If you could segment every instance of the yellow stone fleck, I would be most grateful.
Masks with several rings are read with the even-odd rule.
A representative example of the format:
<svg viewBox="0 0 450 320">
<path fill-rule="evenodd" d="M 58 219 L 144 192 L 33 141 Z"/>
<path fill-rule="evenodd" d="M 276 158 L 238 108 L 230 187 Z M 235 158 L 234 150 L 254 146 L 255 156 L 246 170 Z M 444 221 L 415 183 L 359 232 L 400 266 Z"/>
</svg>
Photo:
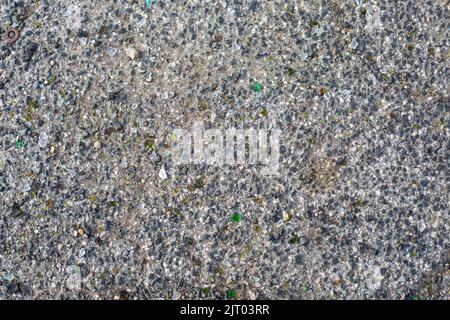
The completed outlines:
<svg viewBox="0 0 450 320">
<path fill-rule="evenodd" d="M 292 215 L 291 214 L 287 212 L 283 212 L 282 217 L 284 222 L 285 222 L 289 221 L 292 217 Z"/>
</svg>

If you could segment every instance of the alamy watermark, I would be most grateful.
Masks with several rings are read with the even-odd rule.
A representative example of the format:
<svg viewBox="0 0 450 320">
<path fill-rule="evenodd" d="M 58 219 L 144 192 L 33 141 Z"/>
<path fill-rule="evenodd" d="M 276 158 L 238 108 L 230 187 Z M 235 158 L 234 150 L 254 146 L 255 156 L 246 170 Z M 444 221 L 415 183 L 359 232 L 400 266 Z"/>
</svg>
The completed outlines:
<svg viewBox="0 0 450 320">
<path fill-rule="evenodd" d="M 280 148 L 280 139 L 281 131 L 277 129 L 241 129 L 231 128 L 223 130 L 219 129 L 209 129 L 205 130 L 203 122 L 195 122 L 191 130 L 183 129 L 178 129 L 174 130 L 172 136 L 174 141 L 172 156 L 175 165 L 190 164 L 204 164 L 216 166 L 228 165 L 231 166 L 241 166 L 258 165 L 261 169 L 261 174 L 268 175 L 272 175 L 277 174 L 279 168 Z"/>
</svg>

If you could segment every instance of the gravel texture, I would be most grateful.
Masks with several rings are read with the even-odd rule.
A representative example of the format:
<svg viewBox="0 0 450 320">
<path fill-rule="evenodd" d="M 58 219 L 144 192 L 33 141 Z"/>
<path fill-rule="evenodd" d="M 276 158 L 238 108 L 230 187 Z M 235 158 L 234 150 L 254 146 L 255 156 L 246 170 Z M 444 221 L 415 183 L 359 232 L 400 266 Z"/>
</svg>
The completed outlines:
<svg viewBox="0 0 450 320">
<path fill-rule="evenodd" d="M 351 1 L 162 0 L 156 1 L 108 0 L 2 0 L 0 6 L 1 32 L 12 26 L 21 32 L 16 43 L 0 41 L 0 299 L 216 299 L 221 298 L 268 299 L 448 299 L 450 287 L 449 256 L 449 112 L 448 81 L 449 3 L 443 0 Z M 257 166 L 174 165 L 170 155 L 171 132 L 177 128 L 190 128 L 195 120 L 203 120 L 206 128 L 278 128 L 282 131 L 279 175 L 263 176 Z"/>
</svg>

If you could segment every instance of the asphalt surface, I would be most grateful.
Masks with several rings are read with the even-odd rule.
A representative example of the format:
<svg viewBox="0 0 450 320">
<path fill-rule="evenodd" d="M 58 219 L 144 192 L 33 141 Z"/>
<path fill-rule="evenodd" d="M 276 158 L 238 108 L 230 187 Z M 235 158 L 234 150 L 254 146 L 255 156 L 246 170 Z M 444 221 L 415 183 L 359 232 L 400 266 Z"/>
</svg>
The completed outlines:
<svg viewBox="0 0 450 320">
<path fill-rule="evenodd" d="M 449 102 L 448 91 L 449 36 L 448 1 L 401 0 L 395 1 L 196 1 L 143 1 L 2 0 L 0 7 L 0 32 L 7 35 L 0 41 L 0 299 L 449 299 Z M 174 164 L 172 151 L 173 133 L 176 128 L 190 129 L 196 121 L 202 121 L 206 129 L 280 129 L 279 167 L 276 175 L 264 175 L 260 165 Z"/>
</svg>

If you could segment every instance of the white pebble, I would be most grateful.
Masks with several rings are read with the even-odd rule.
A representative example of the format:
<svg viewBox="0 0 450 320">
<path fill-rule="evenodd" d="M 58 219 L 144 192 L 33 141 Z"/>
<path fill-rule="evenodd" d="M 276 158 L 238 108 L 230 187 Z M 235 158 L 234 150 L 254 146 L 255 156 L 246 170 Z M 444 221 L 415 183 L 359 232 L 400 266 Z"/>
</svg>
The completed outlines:
<svg viewBox="0 0 450 320">
<path fill-rule="evenodd" d="M 79 39 L 79 41 L 82 46 L 86 46 L 87 44 L 88 39 L 85 37 L 83 37 Z"/>
<path fill-rule="evenodd" d="M 167 179 L 168 177 L 168 175 L 167 174 L 164 166 L 162 166 L 159 172 L 159 177 L 163 180 Z"/>
<path fill-rule="evenodd" d="M 426 228 L 427 227 L 425 222 L 422 220 L 421 219 L 418 223 L 418 228 L 419 232 L 423 232 Z"/>
<path fill-rule="evenodd" d="M 133 60 L 137 59 L 139 57 L 139 53 L 136 49 L 132 47 L 128 47 L 126 50 L 126 53 L 129 58 Z"/>
</svg>

